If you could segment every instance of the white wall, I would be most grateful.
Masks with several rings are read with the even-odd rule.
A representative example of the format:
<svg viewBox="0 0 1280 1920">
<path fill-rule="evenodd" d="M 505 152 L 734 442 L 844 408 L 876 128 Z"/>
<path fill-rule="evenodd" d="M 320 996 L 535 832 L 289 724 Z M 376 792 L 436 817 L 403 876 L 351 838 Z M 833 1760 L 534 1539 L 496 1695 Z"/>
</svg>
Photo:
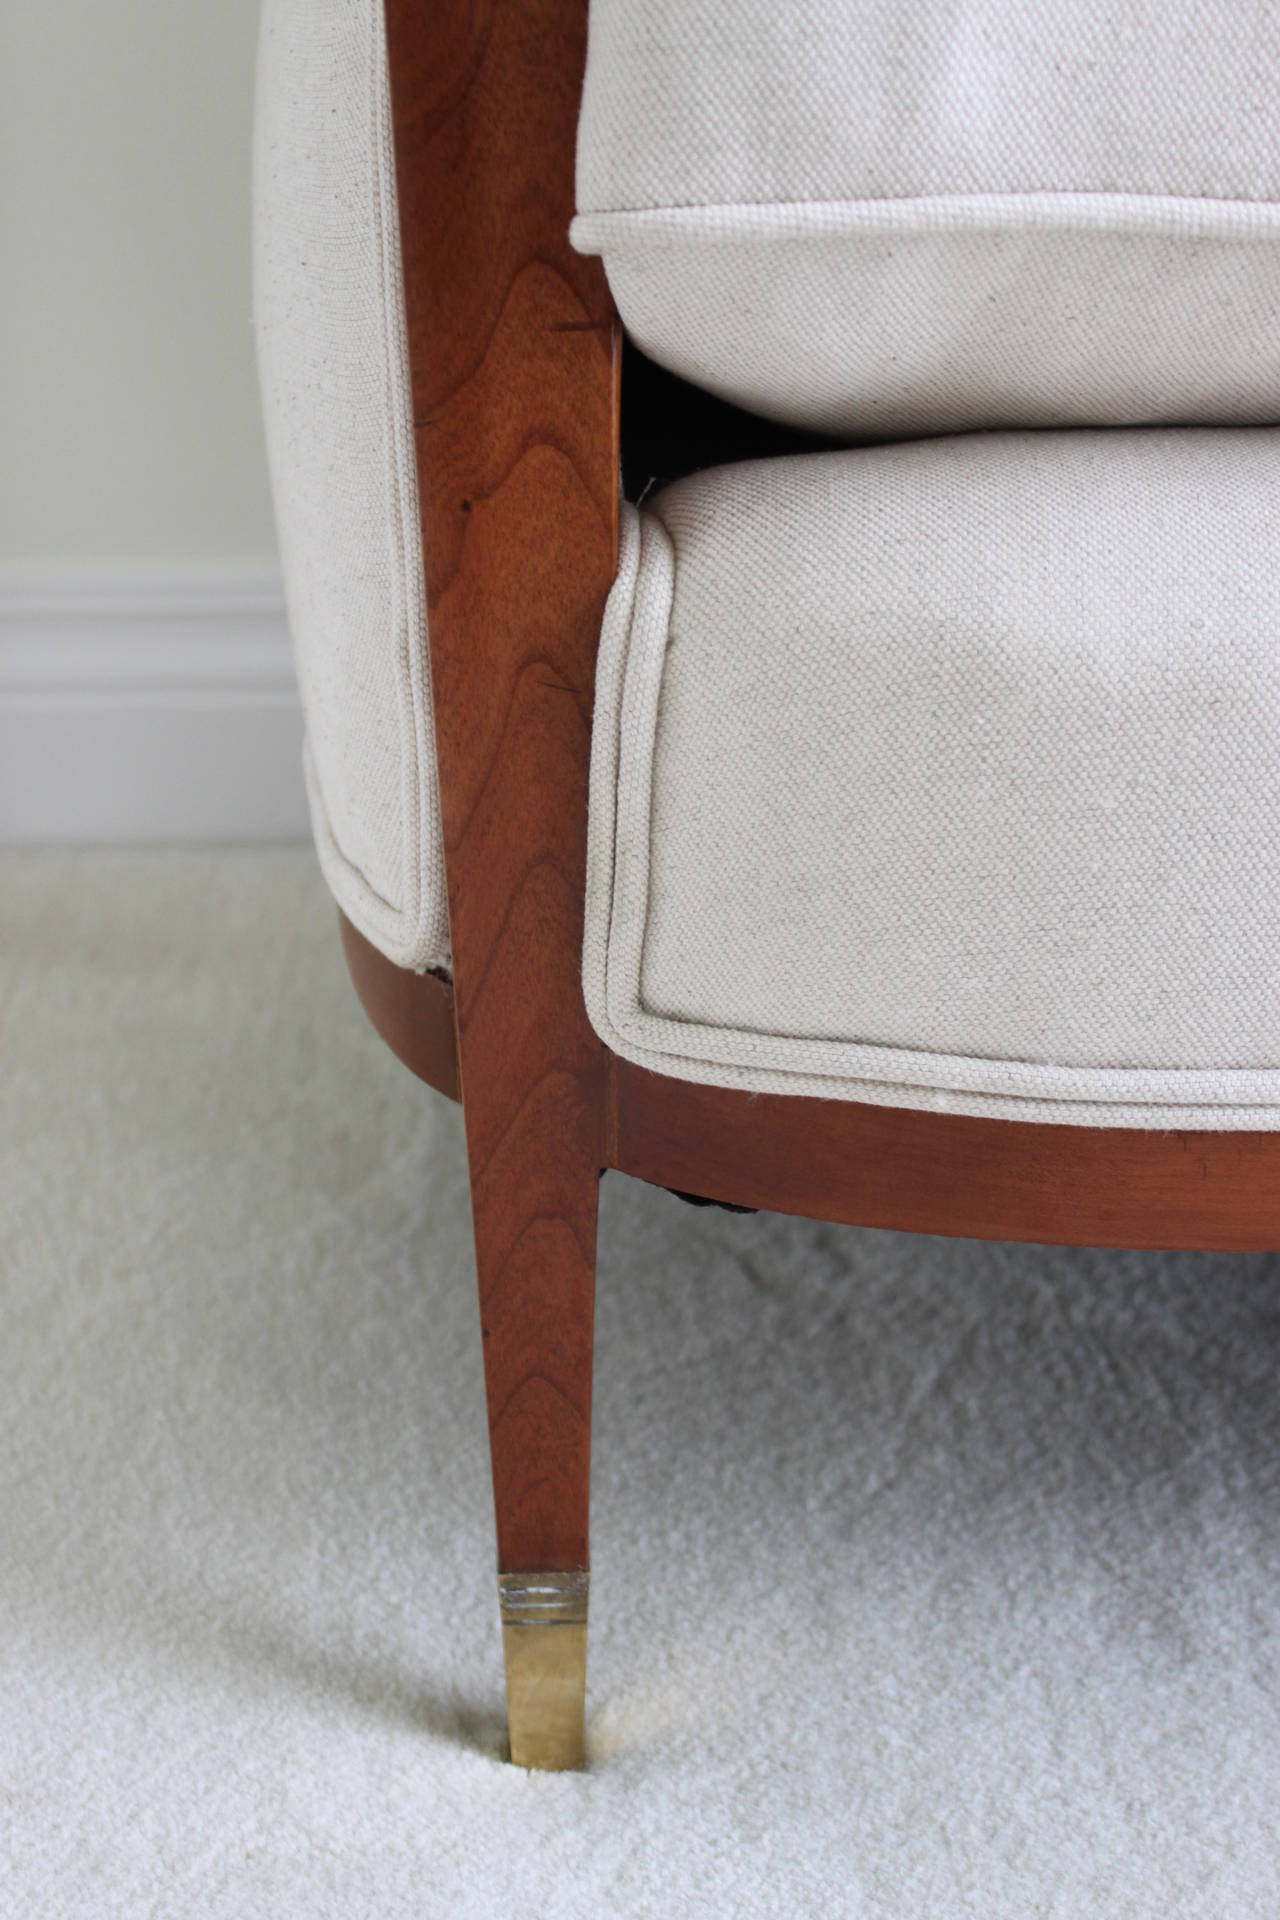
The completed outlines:
<svg viewBox="0 0 1280 1920">
<path fill-rule="evenodd" d="M 257 0 L 8 0 L 0 10 L 0 424 L 0 553 L 7 555 L 267 555 L 274 547 L 255 383 L 250 315 L 249 171 Z"/>
<path fill-rule="evenodd" d="M 303 826 L 296 762 L 299 721 L 291 689 L 254 369 L 250 295 L 249 180 L 257 0 L 0 0 L 0 838 L 294 832 Z M 257 819 L 251 788 L 272 771 L 260 758 L 288 754 Z M 175 790 L 188 729 L 196 773 Z M 122 754 L 133 764 L 128 789 L 110 770 Z"/>
</svg>

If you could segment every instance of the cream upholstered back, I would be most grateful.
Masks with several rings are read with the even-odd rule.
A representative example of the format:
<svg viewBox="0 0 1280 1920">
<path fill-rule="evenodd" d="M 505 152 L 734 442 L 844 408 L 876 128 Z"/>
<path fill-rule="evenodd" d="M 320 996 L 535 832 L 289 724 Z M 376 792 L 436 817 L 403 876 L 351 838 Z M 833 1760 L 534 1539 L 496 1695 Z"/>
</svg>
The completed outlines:
<svg viewBox="0 0 1280 1920">
<path fill-rule="evenodd" d="M 448 937 L 404 320 L 382 0 L 264 0 L 261 29 L 254 162 L 255 314 L 267 440 L 290 620 L 306 720 L 306 776 L 316 842 L 328 883 L 349 918 L 392 960 L 421 970 L 447 961 Z"/>
</svg>

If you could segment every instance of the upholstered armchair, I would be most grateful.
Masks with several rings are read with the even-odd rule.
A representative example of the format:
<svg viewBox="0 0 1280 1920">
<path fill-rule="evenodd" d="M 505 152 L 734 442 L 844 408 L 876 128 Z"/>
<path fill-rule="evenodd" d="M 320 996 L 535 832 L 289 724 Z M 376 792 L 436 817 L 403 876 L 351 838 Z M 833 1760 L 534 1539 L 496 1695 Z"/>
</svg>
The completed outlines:
<svg viewBox="0 0 1280 1920">
<path fill-rule="evenodd" d="M 596 1196 L 608 1168 L 703 1199 L 864 1224 L 1026 1241 L 1230 1248 L 1280 1246 L 1280 17 L 1272 4 L 1000 0 L 708 0 L 387 0 L 294 0 L 266 0 L 261 47 L 255 189 L 257 323 L 269 448 L 308 740 L 306 770 L 317 843 L 360 998 L 402 1060 L 464 1105 L 483 1333 L 513 1759 L 572 1766 L 582 1757 Z"/>
</svg>

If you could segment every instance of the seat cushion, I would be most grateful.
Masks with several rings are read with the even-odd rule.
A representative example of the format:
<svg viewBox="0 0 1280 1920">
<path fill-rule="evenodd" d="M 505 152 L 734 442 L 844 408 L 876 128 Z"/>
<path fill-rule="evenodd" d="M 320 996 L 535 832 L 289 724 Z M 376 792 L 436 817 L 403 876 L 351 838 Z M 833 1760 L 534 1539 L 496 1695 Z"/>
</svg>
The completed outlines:
<svg viewBox="0 0 1280 1920">
<path fill-rule="evenodd" d="M 988 434 L 748 464 L 693 475 L 624 516 L 621 565 L 604 621 L 593 747 L 585 987 L 596 1030 L 622 1055 L 662 1072 L 719 1083 L 1005 1117 L 1151 1127 L 1272 1128 L 1280 1123 L 1280 429 Z"/>
<path fill-rule="evenodd" d="M 266 432 L 289 614 L 307 729 L 306 774 L 315 834 L 325 876 L 345 913 L 391 960 L 421 970 L 446 960 L 448 937 L 393 163 L 382 0 L 266 0 L 262 13 L 254 153 L 255 316 Z"/>
<path fill-rule="evenodd" d="M 624 322 L 646 352 L 683 376 L 751 410 L 849 439 L 1012 425 L 1268 422 L 1280 419 L 1280 17 L 1274 0 L 891 0 L 708 0 L 591 0 L 588 64 L 579 133 L 577 245 L 602 256 Z"/>
</svg>

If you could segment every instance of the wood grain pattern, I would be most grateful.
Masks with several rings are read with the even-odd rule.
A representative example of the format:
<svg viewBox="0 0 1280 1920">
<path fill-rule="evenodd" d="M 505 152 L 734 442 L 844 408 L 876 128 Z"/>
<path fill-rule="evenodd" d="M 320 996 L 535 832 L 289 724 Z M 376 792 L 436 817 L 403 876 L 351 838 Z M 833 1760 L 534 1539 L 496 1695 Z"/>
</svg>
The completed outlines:
<svg viewBox="0 0 1280 1920">
<path fill-rule="evenodd" d="M 615 564 L 617 499 L 617 355 L 614 318 L 600 264 L 571 252 L 575 131 L 585 53 L 585 1 L 388 0 L 387 17 L 395 149 L 452 950 L 457 1038 L 473 1204 L 500 1563 L 504 1571 L 586 1567 L 597 1182 L 603 1154 L 607 1077 L 603 1050 L 587 1022 L 580 985 L 589 748 L 597 632 Z"/>
<path fill-rule="evenodd" d="M 1062 1244 L 1245 1251 L 1280 1248 L 1280 1133 L 1151 1132 L 981 1120 L 837 1101 L 748 1093 L 687 1083 L 646 1071 L 610 1056 L 610 1130 L 605 1144 L 606 1164 L 647 1181 L 716 1200 L 846 1223 L 964 1237 Z M 442 1091 L 452 1091 L 453 1002 L 447 983 L 402 972 L 348 927 L 343 940 L 361 999 L 378 1029 L 408 1067 Z"/>
<path fill-rule="evenodd" d="M 461 1099 L 452 980 L 435 973 L 417 974 L 397 966 L 359 932 L 339 909 L 340 936 L 349 972 L 367 1017 L 392 1051 L 422 1080 L 454 1101 Z"/>
</svg>

